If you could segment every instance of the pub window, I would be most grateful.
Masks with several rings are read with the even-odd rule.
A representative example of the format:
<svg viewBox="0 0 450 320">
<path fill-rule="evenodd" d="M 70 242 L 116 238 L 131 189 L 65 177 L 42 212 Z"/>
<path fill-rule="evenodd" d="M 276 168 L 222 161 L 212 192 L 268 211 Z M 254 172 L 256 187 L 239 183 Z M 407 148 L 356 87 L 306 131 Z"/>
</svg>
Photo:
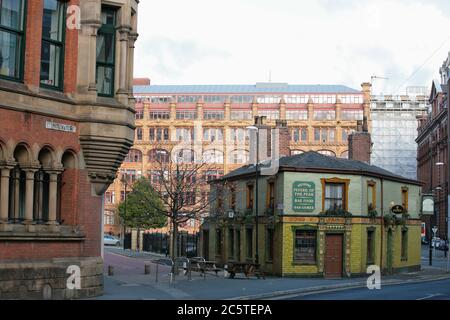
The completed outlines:
<svg viewBox="0 0 450 320">
<path fill-rule="evenodd" d="M 66 3 L 61 1 L 53 0 L 45 0 L 43 10 L 42 36 L 41 53 L 41 58 L 40 81 L 41 85 L 52 88 L 61 89 L 63 88 L 64 48 L 65 26 L 65 19 Z"/>
<path fill-rule="evenodd" d="M 247 209 L 253 209 L 253 198 L 254 197 L 253 190 L 253 185 L 247 185 Z"/>
<path fill-rule="evenodd" d="M 108 96 L 110 97 L 114 95 L 115 48 L 116 39 L 116 32 L 115 27 L 116 21 L 116 12 L 113 8 L 102 7 L 101 17 L 102 27 L 98 30 L 97 41 L 97 50 L 96 76 L 98 95 L 101 96 Z"/>
<path fill-rule="evenodd" d="M 40 169 L 34 175 L 34 183 L 33 206 L 33 220 L 37 223 L 43 223 L 48 221 L 49 207 L 48 208 L 49 200 L 49 183 L 50 181 L 49 174 L 44 172 L 44 170 Z"/>
<path fill-rule="evenodd" d="M 405 210 L 408 210 L 408 188 L 402 188 L 402 205 Z"/>
<path fill-rule="evenodd" d="M 274 229 L 268 228 L 270 229 L 266 229 L 267 233 L 267 238 L 266 236 L 267 241 L 266 250 L 266 261 L 270 261 L 269 262 L 273 261 L 274 251 Z"/>
<path fill-rule="evenodd" d="M 222 232 L 220 228 L 219 228 L 217 229 L 216 230 L 216 255 L 220 255 L 222 251 Z"/>
<path fill-rule="evenodd" d="M 23 79 L 24 43 L 24 0 L 1 0 L 0 5 L 0 76 L 8 79 L 19 80 Z"/>
<path fill-rule="evenodd" d="M 374 254 L 375 252 L 375 247 L 374 249 L 375 243 L 375 230 L 369 229 L 367 231 L 367 264 L 374 264 L 375 260 Z"/>
<path fill-rule="evenodd" d="M 229 243 L 228 241 L 229 247 L 228 245 L 229 252 L 229 256 L 230 258 L 234 257 L 234 229 L 230 228 L 228 231 L 228 235 Z"/>
<path fill-rule="evenodd" d="M 26 172 L 24 171 L 17 165 L 10 173 L 9 186 L 9 202 L 8 206 L 9 210 L 8 215 L 8 221 L 12 223 L 17 223 L 23 221 L 25 216 L 25 207 L 26 185 Z"/>
<path fill-rule="evenodd" d="M 294 258 L 294 262 L 302 264 L 316 264 L 316 230 L 295 230 L 295 237 Z"/>
<path fill-rule="evenodd" d="M 247 228 L 246 231 L 246 252 L 247 258 L 253 258 L 253 229 L 251 228 Z"/>
<path fill-rule="evenodd" d="M 241 246 L 241 234 L 239 229 L 237 229 L 235 230 L 236 240 L 236 261 L 240 261 L 241 251 L 240 244 Z"/>
<path fill-rule="evenodd" d="M 234 186 L 230 187 L 230 196 L 231 194 L 230 201 L 230 209 L 234 211 L 236 210 L 236 190 Z"/>
<path fill-rule="evenodd" d="M 367 200 L 368 206 L 368 211 L 375 210 L 376 208 L 376 184 L 373 182 L 368 182 Z"/>
<path fill-rule="evenodd" d="M 401 231 L 401 259 L 403 260 L 407 260 L 408 258 L 408 231 L 406 228 Z"/>
<path fill-rule="evenodd" d="M 325 210 L 334 210 L 343 209 L 345 208 L 345 204 L 344 195 L 345 190 L 344 188 L 345 184 L 337 183 L 326 183 L 325 186 Z"/>
<path fill-rule="evenodd" d="M 266 208 L 272 210 L 272 214 L 275 207 L 275 185 L 274 181 L 270 181 L 267 185 L 267 191 L 266 204 Z"/>
</svg>

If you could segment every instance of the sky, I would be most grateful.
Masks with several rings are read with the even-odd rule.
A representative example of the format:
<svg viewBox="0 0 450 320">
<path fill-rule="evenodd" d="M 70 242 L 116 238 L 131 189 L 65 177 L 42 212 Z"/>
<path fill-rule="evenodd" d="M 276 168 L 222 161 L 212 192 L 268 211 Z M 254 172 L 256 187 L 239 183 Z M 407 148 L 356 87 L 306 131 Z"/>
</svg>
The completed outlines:
<svg viewBox="0 0 450 320">
<path fill-rule="evenodd" d="M 450 50 L 450 13 L 450 1 L 443 0 L 227 0 L 141 0 L 139 6 L 138 29 L 139 36 L 135 51 L 135 77 L 149 77 L 153 85 L 170 84 L 252 84 L 271 81 L 293 84 L 342 84 L 359 90 L 362 82 L 371 82 L 372 75 L 386 79 L 373 79 L 373 94 L 404 94 L 407 86 L 431 86 L 432 79 L 439 79 L 439 69 Z"/>
</svg>

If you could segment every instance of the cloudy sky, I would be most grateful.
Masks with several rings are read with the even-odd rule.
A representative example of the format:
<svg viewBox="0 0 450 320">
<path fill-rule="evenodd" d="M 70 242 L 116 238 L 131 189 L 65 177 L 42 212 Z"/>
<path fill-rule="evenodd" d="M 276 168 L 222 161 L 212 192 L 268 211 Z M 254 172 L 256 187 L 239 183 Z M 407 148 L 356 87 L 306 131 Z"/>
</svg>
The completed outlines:
<svg viewBox="0 0 450 320">
<path fill-rule="evenodd" d="M 359 89 L 361 82 L 370 81 L 372 75 L 390 78 L 386 80 L 374 80 L 374 93 L 397 94 L 405 92 L 405 86 L 429 86 L 432 78 L 439 78 L 439 68 L 450 50 L 450 14 L 450 1 L 443 0 L 246 0 L 142 0 L 139 9 L 139 37 L 136 47 L 135 77 L 150 77 L 153 84 L 251 84 L 269 80 L 270 73 L 272 82 L 286 82 L 292 84 L 342 84 Z"/>
</svg>

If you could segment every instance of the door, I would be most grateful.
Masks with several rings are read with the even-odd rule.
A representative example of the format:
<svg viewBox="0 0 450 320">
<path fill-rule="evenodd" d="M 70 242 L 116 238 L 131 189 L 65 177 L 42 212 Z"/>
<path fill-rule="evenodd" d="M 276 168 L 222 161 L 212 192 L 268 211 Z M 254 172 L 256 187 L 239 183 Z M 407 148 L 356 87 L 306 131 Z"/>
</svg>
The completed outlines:
<svg viewBox="0 0 450 320">
<path fill-rule="evenodd" d="M 204 230 L 203 233 L 203 257 L 206 259 L 204 260 L 209 260 L 209 230 Z"/>
<path fill-rule="evenodd" d="M 343 235 L 339 234 L 327 234 L 326 237 L 325 263 L 325 278 L 338 278 L 342 277 L 343 265 Z"/>
</svg>

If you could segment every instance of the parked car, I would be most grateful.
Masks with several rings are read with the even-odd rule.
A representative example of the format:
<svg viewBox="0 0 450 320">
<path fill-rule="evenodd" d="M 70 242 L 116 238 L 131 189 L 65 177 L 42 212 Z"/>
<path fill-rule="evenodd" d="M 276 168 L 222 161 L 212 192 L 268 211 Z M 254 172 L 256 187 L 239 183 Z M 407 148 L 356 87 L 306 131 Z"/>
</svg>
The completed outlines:
<svg viewBox="0 0 450 320">
<path fill-rule="evenodd" d="M 448 250 L 449 247 L 448 242 L 448 241 L 441 239 L 440 239 L 438 243 L 436 245 L 436 249 L 446 251 L 444 250 Z"/>
<path fill-rule="evenodd" d="M 104 235 L 104 245 L 120 246 L 120 239 L 116 238 L 116 237 L 109 235 Z"/>
<path fill-rule="evenodd" d="M 441 242 L 441 239 L 437 237 L 434 237 L 432 240 L 432 247 L 436 249 L 440 249 L 439 248 Z"/>
</svg>

